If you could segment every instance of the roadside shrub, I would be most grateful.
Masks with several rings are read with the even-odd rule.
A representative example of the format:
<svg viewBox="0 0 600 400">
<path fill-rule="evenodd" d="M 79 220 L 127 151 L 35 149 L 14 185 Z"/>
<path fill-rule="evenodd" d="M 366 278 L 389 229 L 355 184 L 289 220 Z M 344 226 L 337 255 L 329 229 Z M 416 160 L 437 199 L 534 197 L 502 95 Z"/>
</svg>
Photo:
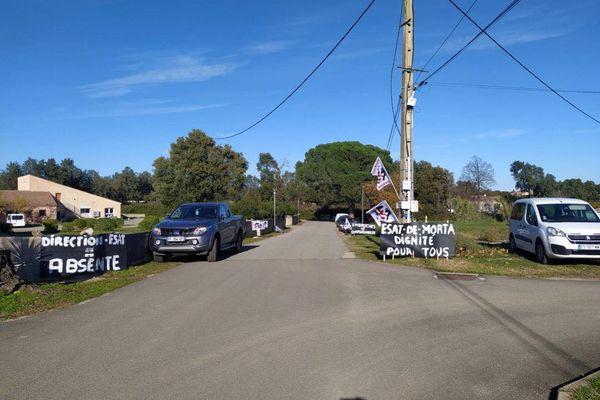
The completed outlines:
<svg viewBox="0 0 600 400">
<path fill-rule="evenodd" d="M 107 218 L 103 218 L 94 221 L 94 227 L 93 225 L 94 230 L 102 231 L 106 231 L 110 232 L 114 231 L 117 227 L 117 222 L 113 219 Z"/>
<path fill-rule="evenodd" d="M 7 233 L 11 232 L 12 228 L 12 225 L 8 223 L 0 223 L 0 232 L 3 233 Z"/>
<path fill-rule="evenodd" d="M 123 227 L 124 223 L 124 219 L 122 218 L 114 218 L 113 221 L 114 221 L 117 228 L 119 228 Z"/>
<path fill-rule="evenodd" d="M 42 222 L 44 226 L 44 233 L 49 234 L 58 232 L 58 221 L 54 219 L 47 219 Z"/>
<path fill-rule="evenodd" d="M 87 219 L 76 219 L 70 223 L 72 224 L 75 230 L 82 230 L 90 226 Z"/>
<path fill-rule="evenodd" d="M 145 203 L 140 203 L 122 204 L 122 213 L 127 214 L 138 214 L 153 215 L 161 217 L 172 211 L 172 207 L 167 207 L 157 202 L 149 202 Z"/>
<path fill-rule="evenodd" d="M 63 233 L 72 233 L 81 231 L 82 229 L 77 228 L 74 223 L 76 221 L 71 221 L 73 222 L 67 222 L 63 223 L 60 232 Z"/>
<path fill-rule="evenodd" d="M 482 218 L 476 207 L 474 203 L 469 200 L 463 199 L 458 197 L 451 200 L 454 210 L 454 216 L 456 220 L 462 220 L 467 221 L 476 220 Z"/>
<path fill-rule="evenodd" d="M 150 231 L 154 226 L 160 222 L 160 218 L 158 216 L 150 215 L 151 216 L 146 216 L 142 222 L 140 222 L 139 227 L 142 230 L 146 231 Z"/>
</svg>

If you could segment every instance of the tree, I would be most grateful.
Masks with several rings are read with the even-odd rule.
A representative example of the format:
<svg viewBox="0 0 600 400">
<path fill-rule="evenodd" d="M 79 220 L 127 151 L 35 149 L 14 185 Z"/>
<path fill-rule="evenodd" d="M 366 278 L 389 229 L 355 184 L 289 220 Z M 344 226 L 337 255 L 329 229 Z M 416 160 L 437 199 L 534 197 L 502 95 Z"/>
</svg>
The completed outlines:
<svg viewBox="0 0 600 400">
<path fill-rule="evenodd" d="M 469 162 L 465 166 L 462 171 L 461 180 L 472 183 L 475 188 L 476 194 L 480 195 L 482 191 L 489 190 L 496 182 L 494 178 L 494 170 L 491 165 L 479 157 L 474 155 Z"/>
<path fill-rule="evenodd" d="M 306 200 L 314 202 L 323 207 L 327 207 L 337 204 L 345 204 L 352 212 L 355 208 L 356 204 L 360 204 L 361 190 L 361 185 L 374 179 L 370 173 L 371 168 L 378 155 L 387 167 L 389 173 L 393 164 L 389 152 L 375 146 L 363 144 L 354 140 L 348 142 L 337 142 L 319 145 L 309 150 L 305 155 L 305 161 L 296 163 L 296 177 L 306 188 Z"/>
<path fill-rule="evenodd" d="M 260 187 L 261 199 L 266 200 L 272 198 L 273 193 L 273 189 L 276 189 L 281 196 L 284 193 L 281 193 L 283 186 L 281 166 L 277 162 L 270 153 L 259 153 L 259 160 L 256 165 L 258 171 L 260 175 Z"/>
<path fill-rule="evenodd" d="M 4 170 L 0 174 L 0 190 L 17 190 L 17 178 L 23 175 L 22 168 L 18 162 L 9 162 L 6 166 Z"/>
<path fill-rule="evenodd" d="M 431 218 L 442 217 L 446 215 L 454 183 L 454 179 L 451 172 L 439 166 L 434 166 L 430 163 L 426 161 L 419 161 L 414 165 L 415 187 L 415 199 L 419 201 L 419 215 L 426 215 Z"/>
<path fill-rule="evenodd" d="M 168 158 L 159 156 L 154 162 L 154 168 L 153 183 L 159 200 L 166 206 L 174 206 L 181 202 L 204 201 L 230 199 L 237 199 L 241 195 L 248 165 L 242 154 L 234 151 L 229 145 L 220 146 L 215 144 L 214 140 L 198 129 L 194 129 L 185 137 L 180 137 L 171 146 Z"/>
<path fill-rule="evenodd" d="M 540 197 L 555 195 L 558 191 L 559 185 L 553 175 L 546 175 L 542 167 L 520 161 L 514 161 L 511 165 L 510 170 L 512 175 L 515 180 L 515 184 L 516 188 L 522 191 L 527 192 L 535 196 L 542 196 Z"/>
</svg>

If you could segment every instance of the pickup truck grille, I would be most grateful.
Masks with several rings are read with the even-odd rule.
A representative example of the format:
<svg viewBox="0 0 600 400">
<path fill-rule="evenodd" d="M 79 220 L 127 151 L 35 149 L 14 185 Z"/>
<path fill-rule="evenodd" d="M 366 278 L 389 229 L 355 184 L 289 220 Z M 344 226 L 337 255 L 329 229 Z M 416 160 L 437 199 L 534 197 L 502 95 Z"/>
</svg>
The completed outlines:
<svg viewBox="0 0 600 400">
<path fill-rule="evenodd" d="M 600 243 L 600 234 L 582 235 L 577 234 L 579 235 L 569 235 L 567 236 L 570 241 L 574 243 L 583 244 L 591 244 Z"/>
<path fill-rule="evenodd" d="M 161 232 L 163 236 L 185 236 L 190 235 L 193 231 L 193 229 L 161 229 Z"/>
</svg>

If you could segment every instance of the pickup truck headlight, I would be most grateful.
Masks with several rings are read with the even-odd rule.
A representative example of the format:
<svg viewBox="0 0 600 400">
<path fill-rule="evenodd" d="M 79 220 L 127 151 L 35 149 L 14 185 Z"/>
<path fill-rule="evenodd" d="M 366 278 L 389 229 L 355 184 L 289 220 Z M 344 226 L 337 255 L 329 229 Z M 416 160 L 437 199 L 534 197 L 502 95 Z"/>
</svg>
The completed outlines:
<svg viewBox="0 0 600 400">
<path fill-rule="evenodd" d="M 566 237 L 566 235 L 562 230 L 552 227 L 548 227 L 547 230 L 548 237 L 549 236 Z"/>
<path fill-rule="evenodd" d="M 158 236 L 162 235 L 161 234 L 161 229 L 157 227 L 154 227 L 152 230 L 153 234 L 154 234 Z"/>
<path fill-rule="evenodd" d="M 200 235 L 206 232 L 207 230 L 207 228 L 205 227 L 198 227 L 194 229 L 192 233 L 195 235 Z"/>
</svg>

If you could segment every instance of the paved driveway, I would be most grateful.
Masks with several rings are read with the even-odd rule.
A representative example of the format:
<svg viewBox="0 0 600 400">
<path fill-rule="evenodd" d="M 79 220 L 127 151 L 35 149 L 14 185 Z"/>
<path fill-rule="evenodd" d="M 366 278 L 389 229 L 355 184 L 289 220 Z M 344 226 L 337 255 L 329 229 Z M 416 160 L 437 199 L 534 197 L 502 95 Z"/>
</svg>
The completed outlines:
<svg viewBox="0 0 600 400">
<path fill-rule="evenodd" d="M 600 282 L 494 278 L 483 281 L 447 281 L 434 279 L 429 271 L 342 258 L 347 253 L 332 223 L 313 222 L 294 228 L 293 232 L 248 246 L 247 251 L 217 263 L 192 262 L 88 302 L 67 309 L 0 324 L 0 398 L 51 399 L 77 398 L 98 399 L 336 399 L 344 398 L 393 399 L 546 399 L 552 387 L 600 365 Z"/>
</svg>

